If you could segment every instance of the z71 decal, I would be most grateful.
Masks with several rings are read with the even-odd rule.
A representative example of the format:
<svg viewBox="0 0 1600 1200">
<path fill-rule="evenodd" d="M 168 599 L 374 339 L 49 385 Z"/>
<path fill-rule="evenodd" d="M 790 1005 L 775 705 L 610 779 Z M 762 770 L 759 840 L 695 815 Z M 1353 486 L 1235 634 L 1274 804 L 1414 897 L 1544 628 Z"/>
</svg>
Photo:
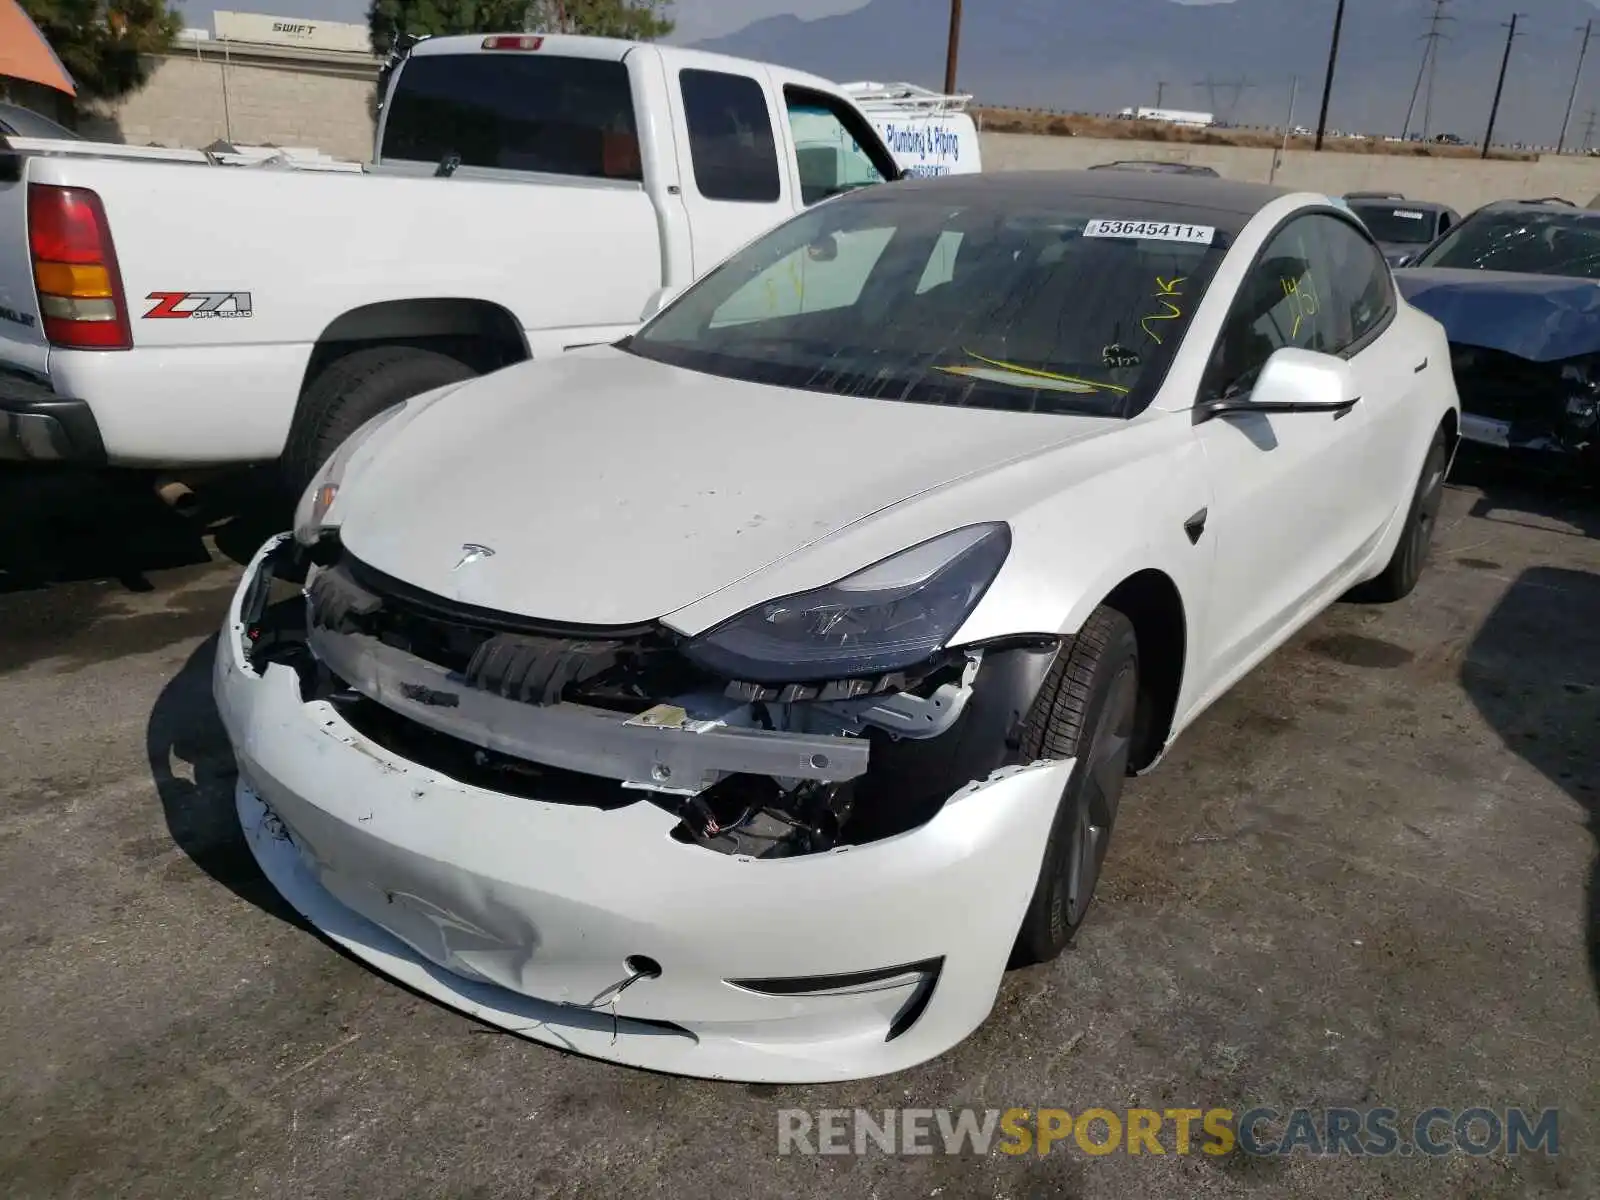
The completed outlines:
<svg viewBox="0 0 1600 1200">
<path fill-rule="evenodd" d="M 33 328 L 37 322 L 32 314 L 18 311 L 5 306 L 0 306 L 0 318 L 20 325 L 26 328 Z"/>
<path fill-rule="evenodd" d="M 247 292 L 155 292 L 147 295 L 146 300 L 156 301 L 155 305 L 143 314 L 144 319 L 220 318 L 248 318 L 253 315 L 251 294 Z"/>
</svg>

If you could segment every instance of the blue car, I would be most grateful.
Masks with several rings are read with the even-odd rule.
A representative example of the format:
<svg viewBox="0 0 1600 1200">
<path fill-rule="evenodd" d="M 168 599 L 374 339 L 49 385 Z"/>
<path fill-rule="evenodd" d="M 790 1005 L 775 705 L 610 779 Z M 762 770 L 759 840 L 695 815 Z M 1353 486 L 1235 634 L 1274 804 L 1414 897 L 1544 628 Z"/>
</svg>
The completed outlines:
<svg viewBox="0 0 1600 1200">
<path fill-rule="evenodd" d="M 1499 201 L 1473 212 L 1394 275 L 1406 299 L 1444 324 L 1452 348 L 1452 362 L 1463 409 L 1463 438 L 1480 444 L 1533 455 L 1537 460 L 1581 463 L 1590 474 L 1600 467 L 1600 224 L 1600 211 L 1578 208 L 1563 200 Z"/>
</svg>

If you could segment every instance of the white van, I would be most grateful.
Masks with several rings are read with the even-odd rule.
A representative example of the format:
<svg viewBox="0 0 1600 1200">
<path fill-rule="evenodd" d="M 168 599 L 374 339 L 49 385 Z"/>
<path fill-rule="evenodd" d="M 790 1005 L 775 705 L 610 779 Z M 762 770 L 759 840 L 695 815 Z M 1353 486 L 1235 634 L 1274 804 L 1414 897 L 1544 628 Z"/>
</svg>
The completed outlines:
<svg viewBox="0 0 1600 1200">
<path fill-rule="evenodd" d="M 981 172 L 981 159 L 978 130 L 968 110 L 971 95 L 946 95 L 905 83 L 855 82 L 841 86 L 867 116 L 907 174 L 918 177 Z"/>
</svg>

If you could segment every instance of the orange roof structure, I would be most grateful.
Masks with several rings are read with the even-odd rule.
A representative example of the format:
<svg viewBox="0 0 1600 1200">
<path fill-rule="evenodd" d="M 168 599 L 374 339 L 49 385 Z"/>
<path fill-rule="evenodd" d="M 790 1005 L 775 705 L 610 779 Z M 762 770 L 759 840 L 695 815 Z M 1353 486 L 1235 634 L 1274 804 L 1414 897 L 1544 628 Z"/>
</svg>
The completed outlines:
<svg viewBox="0 0 1600 1200">
<path fill-rule="evenodd" d="M 0 76 L 36 83 L 76 96 L 75 84 L 46 39 L 16 0 L 0 0 Z"/>
</svg>

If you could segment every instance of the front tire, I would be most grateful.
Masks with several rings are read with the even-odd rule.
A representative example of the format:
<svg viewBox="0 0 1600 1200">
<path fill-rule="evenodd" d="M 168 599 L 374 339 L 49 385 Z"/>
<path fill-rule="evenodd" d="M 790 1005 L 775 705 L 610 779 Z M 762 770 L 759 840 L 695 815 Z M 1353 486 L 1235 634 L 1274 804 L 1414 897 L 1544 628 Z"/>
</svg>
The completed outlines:
<svg viewBox="0 0 1600 1200">
<path fill-rule="evenodd" d="M 1414 590 L 1428 561 L 1442 503 L 1448 456 L 1445 432 L 1441 427 L 1434 435 L 1408 511 L 1404 528 L 1390 561 L 1379 576 L 1350 590 L 1349 599 L 1362 603 L 1393 603 L 1405 598 Z"/>
<path fill-rule="evenodd" d="M 410 397 L 476 376 L 477 372 L 461 361 L 435 352 L 407 346 L 383 346 L 357 351 L 331 362 L 305 390 L 281 462 L 281 478 L 290 499 L 297 502 L 320 468 L 348 436 L 374 416 Z"/>
<path fill-rule="evenodd" d="M 1012 957 L 1014 967 L 1053 960 L 1068 946 L 1087 916 L 1112 832 L 1129 763 L 1140 694 L 1138 640 L 1129 618 L 1112 608 L 1097 608 L 1052 669 L 1025 722 L 1021 746 L 1024 760 L 1076 758 L 1052 824 L 1035 891 L 1020 928 Z"/>
</svg>

